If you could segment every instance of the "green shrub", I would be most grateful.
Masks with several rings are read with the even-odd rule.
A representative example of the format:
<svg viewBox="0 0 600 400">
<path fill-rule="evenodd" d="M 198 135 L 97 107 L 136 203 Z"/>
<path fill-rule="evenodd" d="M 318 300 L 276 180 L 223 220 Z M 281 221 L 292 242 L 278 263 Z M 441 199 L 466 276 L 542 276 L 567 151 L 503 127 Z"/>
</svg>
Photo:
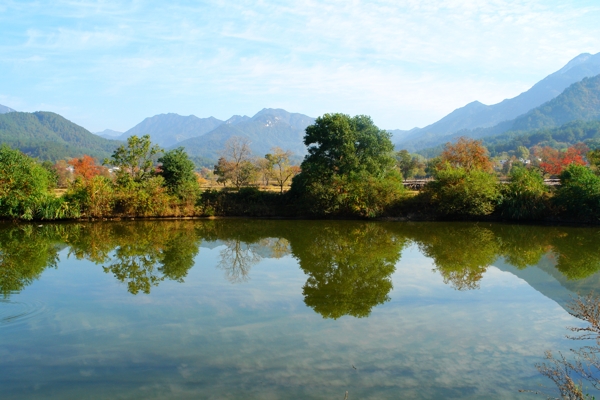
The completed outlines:
<svg viewBox="0 0 600 400">
<path fill-rule="evenodd" d="M 571 164 L 560 174 L 561 185 L 554 198 L 555 204 L 560 207 L 566 216 L 587 220 L 593 220 L 597 221 L 600 217 L 600 177 L 596 175 L 587 167 L 579 165 Z"/>
<path fill-rule="evenodd" d="M 138 182 L 131 179 L 126 182 L 124 186 L 119 186 L 116 191 L 115 207 L 118 212 L 128 216 L 164 216 L 171 215 L 171 205 L 177 203 L 176 199 L 168 194 L 167 190 L 164 185 L 164 178 L 161 176 L 155 176 Z"/>
<path fill-rule="evenodd" d="M 198 208 L 202 210 L 201 213 L 206 216 L 220 215 L 235 216 L 269 217 L 278 216 L 294 216 L 293 211 L 289 206 L 289 198 L 286 194 L 264 191 L 251 187 L 239 188 L 239 191 L 227 190 L 207 190 L 202 193 L 197 203 Z"/>
<path fill-rule="evenodd" d="M 501 215 L 506 218 L 518 220 L 527 220 L 540 218 L 544 215 L 548 208 L 548 188 L 544 183 L 543 177 L 539 171 L 522 167 L 513 167 L 510 174 L 510 183 L 502 186 L 502 202 L 500 206 Z"/>
<path fill-rule="evenodd" d="M 0 217 L 31 220 L 36 217 L 36 211 L 49 195 L 49 187 L 51 183 L 50 173 L 34 160 L 19 151 L 4 145 L 0 147 Z"/>
<path fill-rule="evenodd" d="M 405 192 L 401 177 L 396 171 L 390 171 L 385 177 L 379 178 L 365 172 L 361 173 L 353 173 L 346 175 L 335 175 L 330 180 L 310 182 L 308 187 L 301 196 L 296 199 L 300 213 L 319 216 L 333 215 L 340 216 L 374 217 L 382 215 L 402 197 Z"/>
<path fill-rule="evenodd" d="M 446 166 L 436 172 L 436 179 L 428 184 L 424 190 L 424 194 L 429 200 L 437 212 L 443 215 L 454 216 L 484 216 L 492 213 L 500 197 L 500 193 L 496 177 L 489 173 L 477 169 L 468 171 L 461 167 Z"/>
<path fill-rule="evenodd" d="M 102 217 L 112 215 L 116 199 L 113 182 L 108 178 L 101 176 L 97 176 L 87 181 L 81 178 L 76 179 L 70 186 L 64 197 L 74 208 L 78 208 L 83 215 L 90 217 Z"/>
<path fill-rule="evenodd" d="M 49 194 L 38 206 L 35 213 L 35 217 L 44 220 L 55 220 L 62 219 L 79 218 L 81 215 L 81 210 L 76 203 L 71 203 L 62 197 L 56 197 Z"/>
</svg>

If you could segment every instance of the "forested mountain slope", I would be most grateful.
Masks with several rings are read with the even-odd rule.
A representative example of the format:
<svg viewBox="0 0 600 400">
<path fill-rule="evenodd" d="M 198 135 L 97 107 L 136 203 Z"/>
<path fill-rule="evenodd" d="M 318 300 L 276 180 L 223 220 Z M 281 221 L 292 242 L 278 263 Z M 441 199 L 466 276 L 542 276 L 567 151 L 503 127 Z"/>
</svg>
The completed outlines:
<svg viewBox="0 0 600 400">
<path fill-rule="evenodd" d="M 402 138 L 396 142 L 398 148 L 424 148 L 419 142 L 434 143 L 436 138 L 446 137 L 460 131 L 471 130 L 478 128 L 488 128 L 517 117 L 526 113 L 561 94 L 570 85 L 587 77 L 592 77 L 600 74 L 600 53 L 593 55 L 587 53 L 579 55 L 559 70 L 537 83 L 530 89 L 514 98 L 505 100 L 495 105 L 486 105 L 476 101 L 454 111 L 435 123 L 423 128 L 416 128 L 408 132 L 402 132 Z"/>
<path fill-rule="evenodd" d="M 59 115 L 51 112 L 37 112 L 33 113 L 15 112 L 0 114 L 0 143 L 19 149 L 25 153 L 41 159 L 54 161 L 67 158 L 76 157 L 87 154 L 100 159 L 110 156 L 120 142 L 99 137 Z"/>
</svg>

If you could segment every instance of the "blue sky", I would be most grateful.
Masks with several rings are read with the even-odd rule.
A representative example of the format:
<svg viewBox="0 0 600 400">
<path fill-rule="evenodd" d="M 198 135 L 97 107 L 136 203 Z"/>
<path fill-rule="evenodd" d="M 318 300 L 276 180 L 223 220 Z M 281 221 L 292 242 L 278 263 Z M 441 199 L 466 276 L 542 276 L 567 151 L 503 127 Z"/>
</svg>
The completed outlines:
<svg viewBox="0 0 600 400">
<path fill-rule="evenodd" d="M 453 110 L 477 99 L 489 105 L 519 94 L 581 53 L 600 53 L 600 5 L 597 1 L 453 0 L 361 1 L 357 0 L 235 1 L 101 1 L 82 0 L 26 1 L 0 0 L 0 103 L 21 111 L 54 111 L 94 132 L 107 128 L 124 131 L 152 115 L 170 112 L 225 119 L 234 114 L 252 115 L 266 106 L 316 116 L 329 112 L 371 115 L 378 127 L 407 129 L 432 123 Z"/>
</svg>

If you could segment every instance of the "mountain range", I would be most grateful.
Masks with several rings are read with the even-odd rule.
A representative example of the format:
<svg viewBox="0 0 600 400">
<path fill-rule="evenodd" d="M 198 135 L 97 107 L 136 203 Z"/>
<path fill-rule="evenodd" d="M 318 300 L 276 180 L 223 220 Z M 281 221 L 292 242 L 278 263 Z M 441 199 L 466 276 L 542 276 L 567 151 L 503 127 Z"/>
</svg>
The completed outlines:
<svg viewBox="0 0 600 400">
<path fill-rule="evenodd" d="M 580 81 L 587 77 L 592 77 L 600 74 L 600 53 L 593 55 L 585 53 L 576 57 L 559 70 L 543 79 L 528 90 L 513 98 L 489 106 L 476 101 L 456 110 L 434 123 L 423 128 L 415 128 L 409 131 L 395 130 L 391 131 L 398 139 L 395 143 L 397 148 L 405 148 L 412 151 L 434 146 L 450 139 L 454 133 L 460 132 L 460 135 L 471 136 L 468 132 L 476 129 L 497 127 L 496 130 L 486 131 L 491 134 L 505 132 L 511 129 L 513 124 L 506 122 L 514 119 L 555 98 L 571 85 Z M 536 126 L 532 129 L 544 127 Z M 574 114 L 572 119 L 577 119 Z"/>
<path fill-rule="evenodd" d="M 55 161 L 75 157 L 80 157 L 86 153 L 100 160 L 111 155 L 121 142 L 105 139 L 93 134 L 82 127 L 77 125 L 57 114 L 49 112 L 38 112 L 30 113 L 14 111 L 0 114 L 0 143 L 16 148 L 31 156 L 44 160 Z"/>
<path fill-rule="evenodd" d="M 251 142 L 250 147 L 255 154 L 261 156 L 269 152 L 271 148 L 277 146 L 286 150 L 290 150 L 297 155 L 302 155 L 307 151 L 302 141 L 305 129 L 314 122 L 314 118 L 301 114 L 288 112 L 282 109 L 265 108 L 252 117 L 235 115 L 224 121 L 213 117 L 199 118 L 193 115 L 183 116 L 176 114 L 161 114 L 148 118 L 115 138 L 124 140 L 133 135 L 139 136 L 149 134 L 153 142 L 167 149 L 183 146 L 192 158 L 203 159 L 207 164 L 216 161 L 227 140 L 233 136 L 240 136 L 248 138 Z M 100 133 L 103 137 L 110 135 L 112 131 L 107 130 Z"/>
<path fill-rule="evenodd" d="M 402 146 L 410 151 L 416 151 L 427 156 L 432 156 L 436 151 L 436 146 L 440 151 L 443 144 L 452 141 L 461 136 L 479 139 L 485 139 L 501 136 L 507 137 L 522 136 L 524 132 L 532 132 L 547 128 L 557 128 L 574 121 L 586 122 L 600 120 L 600 75 L 590 78 L 586 78 L 569 86 L 566 90 L 553 99 L 512 120 L 502 122 L 492 127 L 469 130 L 462 130 L 447 136 L 429 136 L 425 135 L 421 139 L 398 143 L 397 147 Z"/>
<path fill-rule="evenodd" d="M 306 128 L 314 122 L 314 118 L 280 109 L 266 108 L 251 117 L 235 115 L 225 121 L 213 117 L 199 118 L 193 115 L 162 114 L 147 118 L 132 128 L 123 133 L 107 129 L 95 135 L 57 114 L 47 112 L 21 113 L 0 104 L 0 141 L 43 159 L 69 158 L 88 154 L 101 158 L 109 156 L 116 147 L 130 136 L 149 134 L 153 142 L 166 149 L 183 147 L 198 164 L 210 165 L 216 161 L 227 140 L 234 135 L 249 138 L 254 155 L 262 156 L 276 146 L 293 151 L 299 158 L 307 152 L 302 139 Z M 517 136 L 526 141 L 524 132 L 544 136 L 557 134 L 566 137 L 573 128 L 568 124 L 574 121 L 600 121 L 600 54 L 580 54 L 562 68 L 534 85 L 531 89 L 515 97 L 490 106 L 475 101 L 456 110 L 440 120 L 424 128 L 415 128 L 409 131 L 395 130 L 389 131 L 393 138 L 399 138 L 395 143 L 397 149 L 432 153 L 435 148 L 460 136 L 476 138 L 489 138 L 503 135 L 495 144 L 506 147 L 506 142 Z M 570 135 L 595 140 L 600 136 L 588 130 L 595 129 L 596 125 L 586 126 L 575 124 L 577 130 L 587 129 L 586 134 Z M 551 130 L 566 125 L 566 129 Z"/>
</svg>

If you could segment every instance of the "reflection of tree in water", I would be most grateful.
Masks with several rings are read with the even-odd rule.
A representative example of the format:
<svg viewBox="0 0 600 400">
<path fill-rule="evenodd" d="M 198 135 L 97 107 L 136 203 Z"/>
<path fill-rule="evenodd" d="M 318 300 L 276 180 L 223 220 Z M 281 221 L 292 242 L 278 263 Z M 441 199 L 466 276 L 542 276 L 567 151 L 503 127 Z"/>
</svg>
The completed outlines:
<svg viewBox="0 0 600 400">
<path fill-rule="evenodd" d="M 577 335 L 567 337 L 574 340 L 595 340 L 595 345 L 570 350 L 571 359 L 560 352 L 555 357 L 550 350 L 546 352 L 546 362 L 537 364 L 536 367 L 540 373 L 550 379 L 556 386 L 558 393 L 562 399 L 576 399 L 581 400 L 594 398 L 587 393 L 591 389 L 600 390 L 600 298 L 590 294 L 585 297 L 580 297 L 571 301 L 567 308 L 570 314 L 586 323 L 585 326 L 568 328 Z"/>
<path fill-rule="evenodd" d="M 0 227 L 0 292 L 4 298 L 9 297 L 11 293 L 18 292 L 38 278 L 47 267 L 56 267 L 58 259 L 58 233 L 50 227 L 37 228 L 32 225 L 24 225 L 21 226 Z"/>
<path fill-rule="evenodd" d="M 369 315 L 373 307 L 390 300 L 388 294 L 392 288 L 391 274 L 395 271 L 395 265 L 399 260 L 404 241 L 390 233 L 379 224 L 353 223 L 329 223 L 325 224 L 314 224 L 293 240 L 291 244 L 294 256 L 298 258 L 302 269 L 308 276 L 303 292 L 306 304 L 324 317 L 336 319 L 346 315 L 357 317 L 365 317 Z"/>
<path fill-rule="evenodd" d="M 495 261 L 499 253 L 499 244 L 494 234 L 491 230 L 476 225 L 440 224 L 437 229 L 429 232 L 425 235 L 420 235 L 414 238 L 423 254 L 433 259 L 437 270 L 442 276 L 445 283 L 449 283 L 458 290 L 467 290 L 479 288 L 479 282 L 489 266 Z"/>
<path fill-rule="evenodd" d="M 137 229 L 134 234 L 125 239 L 117 249 L 110 265 L 103 267 L 105 272 L 111 272 L 119 280 L 127 283 L 129 292 L 136 295 L 139 291 L 150 293 L 151 287 L 156 286 L 166 278 L 177 281 L 182 282 L 188 271 L 194 264 L 194 259 L 199 250 L 199 239 L 195 233 L 192 225 L 182 224 L 167 224 L 159 222 L 148 226 L 141 230 Z"/>
<path fill-rule="evenodd" d="M 280 258 L 290 253 L 289 242 L 283 238 L 264 238 L 255 243 L 248 243 L 238 239 L 224 239 L 225 248 L 220 253 L 220 261 L 217 267 L 224 270 L 226 279 L 233 283 L 239 283 L 248 281 L 250 269 L 261 260 L 261 251 L 273 258 Z"/>
<path fill-rule="evenodd" d="M 556 268 L 569 279 L 573 280 L 586 278 L 600 270 L 600 230 L 596 229 L 574 229 L 566 229 L 552 241 L 553 249 L 557 263 Z"/>
<path fill-rule="evenodd" d="M 221 259 L 218 265 L 218 267 L 224 270 L 226 278 L 233 283 L 237 283 L 246 282 L 249 278 L 249 272 L 252 266 L 259 262 L 261 258 L 255 251 L 252 245 L 235 239 L 231 239 L 229 240 L 225 240 L 225 249 L 221 250 L 220 255 Z"/>
<path fill-rule="evenodd" d="M 194 228 L 194 223 L 187 221 L 147 221 L 132 223 L 106 223 L 88 224 L 76 226 L 77 231 L 65 238 L 70 246 L 70 253 L 81 259 L 88 259 L 98 264 L 104 264 L 103 268 L 105 272 L 113 274 L 119 281 L 127 283 L 128 291 L 134 295 L 140 292 L 149 293 L 152 287 L 167 279 L 182 282 L 188 271 L 194 264 L 194 258 L 198 253 L 200 239 Z"/>
<path fill-rule="evenodd" d="M 494 225 L 492 229 L 500 244 L 499 255 L 502 255 L 508 263 L 519 269 L 523 269 L 538 264 L 543 256 L 549 252 L 552 248 L 551 244 L 552 240 L 557 234 L 556 230 L 548 227 L 508 225 Z"/>
</svg>

